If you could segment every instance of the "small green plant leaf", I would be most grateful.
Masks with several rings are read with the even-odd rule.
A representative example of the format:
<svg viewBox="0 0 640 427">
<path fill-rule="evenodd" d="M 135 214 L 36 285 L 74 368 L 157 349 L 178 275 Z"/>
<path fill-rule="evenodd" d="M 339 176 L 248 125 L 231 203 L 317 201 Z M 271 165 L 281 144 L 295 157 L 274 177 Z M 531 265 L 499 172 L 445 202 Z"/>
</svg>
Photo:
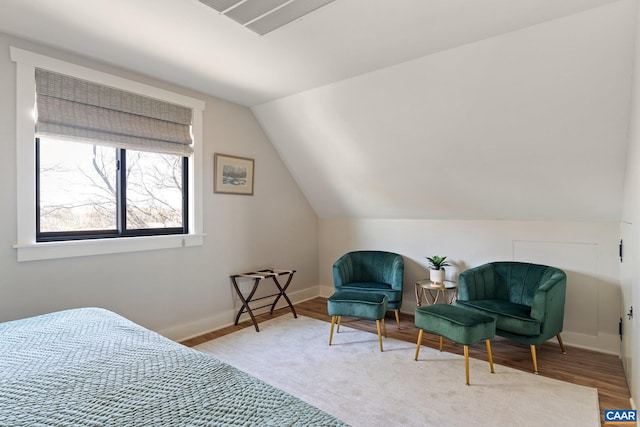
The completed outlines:
<svg viewBox="0 0 640 427">
<path fill-rule="evenodd" d="M 430 269 L 434 270 L 438 270 L 442 269 L 446 266 L 450 266 L 451 265 L 447 260 L 446 262 L 447 256 L 443 256 L 435 255 L 431 257 L 424 257 L 429 261 L 429 265 Z"/>
</svg>

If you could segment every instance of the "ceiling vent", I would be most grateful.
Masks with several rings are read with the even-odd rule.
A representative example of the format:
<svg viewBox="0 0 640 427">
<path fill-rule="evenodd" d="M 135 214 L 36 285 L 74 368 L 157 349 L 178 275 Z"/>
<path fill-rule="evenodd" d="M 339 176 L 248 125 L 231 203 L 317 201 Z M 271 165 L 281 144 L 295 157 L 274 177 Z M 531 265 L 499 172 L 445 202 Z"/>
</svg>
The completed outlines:
<svg viewBox="0 0 640 427">
<path fill-rule="evenodd" d="M 260 35 L 266 34 L 289 23 L 298 19 L 323 6 L 335 0 L 198 0 L 202 3 L 229 17 L 249 29 Z"/>
</svg>

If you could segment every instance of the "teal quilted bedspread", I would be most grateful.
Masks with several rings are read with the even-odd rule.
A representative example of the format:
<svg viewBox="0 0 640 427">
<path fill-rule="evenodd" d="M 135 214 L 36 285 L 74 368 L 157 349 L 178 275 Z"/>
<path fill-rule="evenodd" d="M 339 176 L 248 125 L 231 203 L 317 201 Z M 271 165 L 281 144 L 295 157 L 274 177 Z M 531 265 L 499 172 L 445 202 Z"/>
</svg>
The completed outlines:
<svg viewBox="0 0 640 427">
<path fill-rule="evenodd" d="M 96 308 L 85 308 L 58 312 L 0 324 L 0 427 L 38 426 L 42 427 L 57 426 L 91 427 L 106 426 L 122 427 L 163 426 L 345 426 L 343 422 L 287 393 L 269 385 L 210 356 L 180 345 L 107 310 Z"/>
</svg>

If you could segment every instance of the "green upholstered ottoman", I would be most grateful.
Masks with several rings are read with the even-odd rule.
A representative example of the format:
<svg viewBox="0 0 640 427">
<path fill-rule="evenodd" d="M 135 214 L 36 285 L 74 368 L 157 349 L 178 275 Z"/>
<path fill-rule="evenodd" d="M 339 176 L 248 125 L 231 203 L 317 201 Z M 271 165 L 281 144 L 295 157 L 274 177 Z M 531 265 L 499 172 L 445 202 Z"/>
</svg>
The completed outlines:
<svg viewBox="0 0 640 427">
<path fill-rule="evenodd" d="M 417 361 L 422 338 L 423 330 L 440 336 L 440 351 L 442 351 L 444 337 L 464 346 L 466 384 L 469 385 L 469 371 L 468 346 L 476 344 L 485 340 L 491 372 L 494 373 L 490 341 L 495 335 L 495 320 L 491 317 L 477 313 L 455 306 L 447 304 L 433 304 L 435 305 L 417 307 L 415 313 L 415 327 L 420 328 L 415 356 Z"/>
<path fill-rule="evenodd" d="M 331 317 L 331 325 L 329 343 L 331 346 L 334 327 L 337 321 L 337 332 L 339 333 L 341 315 L 371 320 L 376 320 L 380 350 L 383 351 L 381 331 L 381 320 L 384 330 L 384 334 L 386 338 L 386 326 L 384 322 L 384 316 L 387 309 L 387 297 L 382 294 L 348 291 L 340 291 L 333 294 L 327 301 L 328 313 Z"/>
</svg>

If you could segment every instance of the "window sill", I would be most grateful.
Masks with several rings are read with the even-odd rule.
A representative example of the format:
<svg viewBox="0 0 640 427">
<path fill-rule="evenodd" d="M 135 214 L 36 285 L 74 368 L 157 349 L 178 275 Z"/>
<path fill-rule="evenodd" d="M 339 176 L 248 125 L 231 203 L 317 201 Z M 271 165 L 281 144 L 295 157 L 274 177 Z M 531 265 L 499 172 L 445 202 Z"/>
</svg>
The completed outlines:
<svg viewBox="0 0 640 427">
<path fill-rule="evenodd" d="M 187 234 L 185 235 L 175 235 L 119 238 L 107 239 L 83 240 L 56 242 L 48 242 L 28 244 L 18 244 L 13 247 L 17 249 L 17 262 L 97 255 L 165 249 L 192 246 L 199 246 L 203 244 L 204 234 Z"/>
</svg>

